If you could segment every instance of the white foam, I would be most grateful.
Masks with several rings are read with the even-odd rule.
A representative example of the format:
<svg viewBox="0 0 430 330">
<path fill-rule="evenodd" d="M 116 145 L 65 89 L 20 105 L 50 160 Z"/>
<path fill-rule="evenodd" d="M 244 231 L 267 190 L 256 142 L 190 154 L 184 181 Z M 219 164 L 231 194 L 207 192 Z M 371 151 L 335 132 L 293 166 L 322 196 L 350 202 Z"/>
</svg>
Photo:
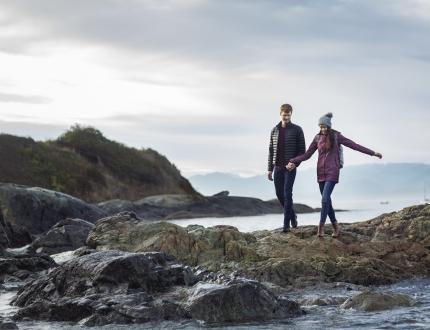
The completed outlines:
<svg viewBox="0 0 430 330">
<path fill-rule="evenodd" d="M 76 257 L 73 253 L 75 252 L 73 251 L 67 251 L 60 253 L 51 255 L 51 256 L 57 264 L 61 264 L 70 260 L 71 260 Z"/>
</svg>

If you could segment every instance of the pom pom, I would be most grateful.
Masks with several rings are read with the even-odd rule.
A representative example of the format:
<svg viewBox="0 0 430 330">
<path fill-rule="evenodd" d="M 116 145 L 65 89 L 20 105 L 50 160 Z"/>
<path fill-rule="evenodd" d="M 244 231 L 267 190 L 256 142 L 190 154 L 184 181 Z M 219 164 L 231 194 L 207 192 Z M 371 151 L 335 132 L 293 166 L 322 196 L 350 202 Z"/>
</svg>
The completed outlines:
<svg viewBox="0 0 430 330">
<path fill-rule="evenodd" d="M 334 117 L 333 116 L 332 112 L 327 113 L 325 116 L 330 118 Z"/>
</svg>

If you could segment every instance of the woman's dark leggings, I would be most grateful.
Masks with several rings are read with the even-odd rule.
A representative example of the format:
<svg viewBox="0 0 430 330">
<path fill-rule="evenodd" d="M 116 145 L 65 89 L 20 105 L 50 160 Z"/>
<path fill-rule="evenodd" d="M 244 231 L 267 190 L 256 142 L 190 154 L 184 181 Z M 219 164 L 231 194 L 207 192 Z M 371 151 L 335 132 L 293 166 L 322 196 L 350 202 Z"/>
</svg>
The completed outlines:
<svg viewBox="0 0 430 330">
<path fill-rule="evenodd" d="M 336 182 L 330 181 L 325 181 L 323 182 L 319 182 L 319 188 L 322 196 L 321 205 L 321 211 L 320 224 L 325 224 L 328 215 L 332 224 L 338 223 L 337 222 L 334 210 L 332 206 L 331 195 L 334 188 L 336 184 Z"/>
</svg>

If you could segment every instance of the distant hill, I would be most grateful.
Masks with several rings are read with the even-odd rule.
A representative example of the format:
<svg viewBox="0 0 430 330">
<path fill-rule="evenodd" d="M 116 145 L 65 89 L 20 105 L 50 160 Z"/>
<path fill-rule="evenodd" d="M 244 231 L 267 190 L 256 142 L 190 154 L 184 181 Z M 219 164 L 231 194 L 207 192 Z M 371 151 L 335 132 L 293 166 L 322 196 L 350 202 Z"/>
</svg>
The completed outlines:
<svg viewBox="0 0 430 330">
<path fill-rule="evenodd" d="M 337 198 L 377 198 L 383 201 L 390 197 L 398 197 L 409 196 L 419 199 L 424 199 L 424 190 L 427 189 L 427 198 L 430 198 L 430 165 L 415 163 L 389 163 L 387 164 L 374 164 L 347 166 L 341 170 L 340 184 L 336 186 L 335 191 Z M 231 195 L 256 197 L 263 199 L 270 199 L 275 197 L 273 182 L 269 182 L 265 174 L 263 175 L 244 178 L 234 174 L 224 173 L 209 173 L 211 174 L 193 176 L 188 179 L 198 191 L 206 195 L 210 195 L 223 190 L 229 190 Z M 297 202 L 301 199 L 313 199 L 318 198 L 318 190 L 316 180 L 316 168 L 304 170 L 299 169 L 294 187 L 294 195 Z"/>
<path fill-rule="evenodd" d="M 95 128 L 76 125 L 72 127 L 65 133 L 55 140 L 43 142 L 37 142 L 30 138 L 19 137 L 7 134 L 0 134 L 0 182 L 16 183 L 31 186 L 37 186 L 67 193 L 80 198 L 89 202 L 97 202 L 116 198 L 131 200 L 135 200 L 148 196 L 158 194 L 173 194 L 178 193 L 197 194 L 187 179 L 181 176 L 178 170 L 168 159 L 152 149 L 136 149 L 108 139 L 99 131 Z"/>
</svg>

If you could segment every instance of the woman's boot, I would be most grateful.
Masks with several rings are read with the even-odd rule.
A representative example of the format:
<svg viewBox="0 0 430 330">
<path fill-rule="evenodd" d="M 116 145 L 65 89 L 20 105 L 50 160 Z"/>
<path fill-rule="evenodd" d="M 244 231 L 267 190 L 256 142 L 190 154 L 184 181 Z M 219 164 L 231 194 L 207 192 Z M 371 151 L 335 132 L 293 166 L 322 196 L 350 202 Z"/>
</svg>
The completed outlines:
<svg viewBox="0 0 430 330">
<path fill-rule="evenodd" d="M 321 238 L 324 237 L 324 224 L 319 224 L 318 226 L 317 237 Z"/>
<path fill-rule="evenodd" d="M 332 223 L 333 228 L 333 232 L 332 237 L 334 238 L 338 238 L 339 236 L 340 229 L 338 223 L 336 222 L 337 223 Z"/>
</svg>

